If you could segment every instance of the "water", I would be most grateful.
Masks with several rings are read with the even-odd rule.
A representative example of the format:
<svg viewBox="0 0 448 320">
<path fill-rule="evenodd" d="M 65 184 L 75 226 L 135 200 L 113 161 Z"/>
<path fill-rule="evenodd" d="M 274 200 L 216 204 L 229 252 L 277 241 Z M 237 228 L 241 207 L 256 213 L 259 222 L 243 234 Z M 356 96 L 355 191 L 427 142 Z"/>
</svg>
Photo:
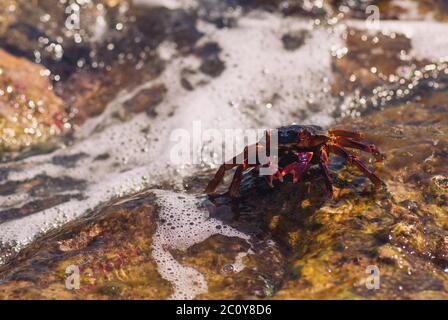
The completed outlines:
<svg viewBox="0 0 448 320">
<path fill-rule="evenodd" d="M 131 91 L 123 91 L 106 106 L 104 114 L 88 120 L 75 133 L 72 144 L 50 154 L 5 164 L 9 181 L 28 181 L 39 175 L 54 177 L 62 176 L 83 181 L 85 186 L 82 200 L 75 199 L 34 214 L 22 220 L 14 219 L 0 225 L 3 243 L 15 242 L 19 245 L 26 244 L 38 234 L 81 215 L 112 198 L 134 193 L 163 181 L 179 186 L 183 177 L 194 176 L 195 168 L 174 168 L 170 163 L 171 131 L 182 128 L 192 132 L 192 121 L 200 121 L 205 130 L 210 127 L 223 129 L 246 128 L 261 128 L 299 121 L 296 114 L 300 109 L 306 109 L 306 101 L 301 101 L 297 107 L 296 97 L 308 95 L 320 100 L 326 99 L 325 91 L 329 91 L 329 83 L 323 83 L 317 86 L 309 86 L 330 72 L 330 58 L 327 54 L 333 44 L 340 41 L 336 33 L 318 29 L 302 49 L 294 52 L 285 51 L 278 39 L 286 23 L 289 30 L 310 28 L 311 21 L 285 21 L 276 15 L 256 12 L 253 17 L 243 17 L 238 24 L 247 31 L 243 34 L 236 29 L 220 30 L 210 25 L 204 25 L 201 31 L 206 34 L 200 40 L 204 43 L 213 40 L 221 45 L 226 70 L 217 80 L 203 76 L 209 83 L 198 90 L 187 92 L 181 86 L 178 75 L 184 68 L 197 66 L 198 58 L 177 56 L 168 58 L 164 72 L 156 79 L 140 84 Z M 156 119 L 148 121 L 146 114 L 134 115 L 125 121 L 115 118 L 116 113 L 125 112 L 124 105 L 141 92 L 157 83 L 166 83 L 169 89 L 162 105 L 158 106 Z M 331 124 L 332 102 L 330 98 L 325 109 L 300 122 Z M 24 200 L 16 201 L 20 194 L 2 196 L 2 202 L 14 207 L 19 207 L 36 199 L 28 194 Z M 54 164 L 54 157 L 86 154 L 70 167 Z M 282 97 L 271 109 L 265 107 L 276 93 Z M 99 156 L 106 154 L 108 159 L 96 160 Z M 162 44 L 159 51 L 169 50 Z M 270 86 L 274 80 L 279 87 Z M 231 101 L 242 106 L 235 108 Z M 303 78 L 317 78 L 308 82 Z M 63 190 L 68 194 L 74 190 Z M 234 45 L 243 42 L 244 46 Z"/>
<path fill-rule="evenodd" d="M 62 122 L 69 132 L 64 139 L 56 138 L 25 153 L 5 153 L 0 169 L 0 227 L 0 263 L 11 261 L 24 248 L 71 221 L 84 217 L 118 199 L 123 203 L 135 193 L 147 190 L 175 199 L 176 194 L 200 202 L 205 200 L 202 190 L 216 167 L 207 157 L 200 164 L 179 166 L 172 163 L 170 153 L 175 142 L 170 138 L 173 130 L 184 129 L 192 134 L 194 121 L 201 121 L 202 129 L 272 128 L 291 123 L 312 124 L 328 127 L 339 122 L 342 117 L 362 118 L 398 104 L 419 103 L 425 106 L 425 98 L 432 104 L 447 102 L 442 95 L 438 102 L 434 95 L 444 90 L 446 85 L 448 44 L 444 39 L 448 26 L 425 13 L 416 13 L 414 8 L 398 20 L 380 22 L 379 30 L 369 29 L 364 20 L 356 20 L 356 9 L 344 19 L 332 7 L 306 4 L 299 8 L 285 2 L 268 5 L 264 2 L 164 1 L 150 7 L 146 1 L 137 1 L 138 9 L 121 0 L 118 5 L 104 1 L 104 7 L 86 5 L 82 12 L 96 23 L 94 29 L 81 26 L 81 30 L 58 34 L 57 22 L 34 48 L 30 38 L 30 48 L 19 48 L 14 39 L 3 36 L 3 46 L 13 53 L 22 55 L 47 67 L 56 92 L 68 102 Z M 204 242 L 208 237 L 223 235 L 247 240 L 254 246 L 261 235 L 239 221 L 230 232 L 215 228 L 219 220 L 185 226 L 185 234 L 202 234 L 190 240 L 182 238 L 172 246 L 162 240 L 177 236 L 178 232 L 159 226 L 154 236 L 153 254 L 160 276 L 174 287 L 171 297 L 193 298 L 197 295 L 215 292 L 206 271 L 183 265 L 169 250 L 185 251 Z M 178 221 L 190 221 L 186 214 L 199 214 L 195 204 L 168 204 L 160 196 L 161 216 L 172 212 Z M 58 42 L 59 37 L 66 38 L 63 45 L 64 59 L 45 54 L 48 43 Z M 258 297 L 266 294 L 277 280 L 263 278 L 262 289 L 253 289 Z M 204 154 L 213 153 L 219 146 L 208 140 L 203 146 Z M 254 219 L 254 213 L 242 207 L 242 222 Z M 192 275 L 184 279 L 172 276 L 170 269 Z M 32 6 L 18 1 L 15 11 L 20 22 L 20 8 Z M 427 17 L 426 21 L 406 21 L 420 15 Z M 383 116 L 381 123 L 385 124 L 394 117 Z M 247 248 L 236 253 L 251 256 Z M 277 253 L 271 253 L 269 259 L 277 259 Z M 50 17 L 57 17 L 58 12 L 55 8 Z M 248 269 L 238 266 L 237 273 Z M 49 9 L 42 6 L 39 15 Z M 159 256 L 164 257 L 164 262 L 157 261 Z"/>
</svg>

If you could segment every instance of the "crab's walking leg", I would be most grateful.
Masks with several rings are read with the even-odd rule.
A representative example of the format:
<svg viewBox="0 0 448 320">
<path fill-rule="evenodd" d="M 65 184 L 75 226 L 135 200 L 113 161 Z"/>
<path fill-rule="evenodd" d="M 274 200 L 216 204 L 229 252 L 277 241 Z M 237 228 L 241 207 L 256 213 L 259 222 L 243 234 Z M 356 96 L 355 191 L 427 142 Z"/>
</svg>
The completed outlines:
<svg viewBox="0 0 448 320">
<path fill-rule="evenodd" d="M 281 175 L 284 176 L 291 173 L 293 177 L 293 182 L 295 183 L 299 181 L 303 175 L 309 169 L 310 163 L 311 160 L 313 156 L 313 152 L 300 152 L 298 153 L 297 154 L 297 161 L 292 163 L 287 166 L 282 170 Z"/>
<path fill-rule="evenodd" d="M 355 141 L 349 138 L 343 137 L 337 137 L 336 139 L 337 143 L 341 146 L 346 147 L 357 149 L 373 154 L 378 161 L 382 160 L 384 159 L 384 155 L 380 152 L 374 144 L 368 144 L 357 141 Z"/>
<path fill-rule="evenodd" d="M 272 166 L 271 162 L 270 162 L 266 165 L 262 167 L 268 168 L 270 169 L 270 173 L 269 175 L 265 175 L 265 179 L 269 186 L 272 187 L 273 187 L 273 181 L 274 179 L 278 179 L 281 181 L 283 181 L 283 177 L 281 173 L 278 169 L 277 167 Z"/>
<path fill-rule="evenodd" d="M 333 195 L 333 188 L 332 181 L 330 173 L 328 166 L 329 159 L 328 158 L 327 152 L 325 148 L 322 148 L 320 154 L 319 161 L 319 165 L 323 173 L 327 189 L 327 190 L 332 197 Z"/>
<path fill-rule="evenodd" d="M 229 193 L 232 198 L 238 197 L 239 195 L 239 186 L 240 186 L 243 174 L 243 173 L 245 169 L 243 165 L 239 165 L 236 170 L 232 180 L 231 184 L 229 188 Z"/>
<path fill-rule="evenodd" d="M 329 147 L 332 152 L 344 158 L 348 163 L 353 164 L 358 167 L 361 172 L 366 176 L 374 183 L 376 187 L 380 187 L 386 184 L 377 176 L 372 172 L 360 161 L 358 157 L 350 153 L 343 148 L 339 146 L 335 145 L 330 145 Z"/>
<path fill-rule="evenodd" d="M 223 179 L 226 171 L 231 169 L 238 165 L 236 164 L 231 163 L 233 164 L 224 164 L 220 166 L 214 177 L 208 184 L 205 190 L 205 193 L 210 194 L 214 193 L 214 192 Z"/>
<path fill-rule="evenodd" d="M 347 130 L 343 129 L 329 129 L 328 132 L 331 136 L 332 135 L 340 137 L 346 137 L 351 138 L 356 140 L 360 140 L 364 138 L 364 137 L 363 133 L 356 131 Z"/>
<path fill-rule="evenodd" d="M 226 171 L 230 170 L 235 167 L 238 167 L 235 173 L 230 187 L 229 192 L 231 196 L 238 196 L 238 190 L 242 177 L 244 171 L 249 168 L 255 167 L 256 170 L 260 165 L 258 155 L 259 149 L 266 148 L 267 155 L 269 161 L 269 144 L 271 136 L 269 131 L 266 129 L 265 134 L 266 144 L 258 142 L 258 143 L 245 147 L 243 152 L 236 156 L 232 158 L 232 160 L 220 166 L 214 177 L 208 184 L 205 190 L 205 193 L 210 194 L 214 193 L 217 187 L 222 181 L 224 177 Z M 251 156 L 255 155 L 255 157 Z"/>
<path fill-rule="evenodd" d="M 214 193 L 217 187 L 222 181 L 224 177 L 226 171 L 230 170 L 235 167 L 241 165 L 241 160 L 243 164 L 247 165 L 247 163 L 249 152 L 249 148 L 250 147 L 246 146 L 241 154 L 237 155 L 238 156 L 233 157 L 231 161 L 220 166 L 214 177 L 208 184 L 205 190 L 205 193 L 210 194 Z M 251 148 L 254 147 L 258 148 L 258 144 L 254 146 L 250 146 Z"/>
</svg>

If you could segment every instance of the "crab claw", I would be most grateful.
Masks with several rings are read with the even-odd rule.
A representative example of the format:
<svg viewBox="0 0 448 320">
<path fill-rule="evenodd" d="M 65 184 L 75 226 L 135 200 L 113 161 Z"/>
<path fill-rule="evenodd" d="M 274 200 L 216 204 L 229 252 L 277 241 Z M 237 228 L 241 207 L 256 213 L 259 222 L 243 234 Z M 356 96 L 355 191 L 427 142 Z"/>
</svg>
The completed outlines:
<svg viewBox="0 0 448 320">
<path fill-rule="evenodd" d="M 292 174 L 294 183 L 298 182 L 306 171 L 308 170 L 313 154 L 312 152 L 299 152 L 301 153 L 297 153 L 297 161 L 290 164 L 284 168 L 281 174 L 284 176 L 288 174 Z"/>
<path fill-rule="evenodd" d="M 273 184 L 273 180 L 275 179 L 279 179 L 282 183 L 283 181 L 283 177 L 282 175 L 276 166 L 272 165 L 272 163 L 269 163 L 269 165 L 264 167 L 263 169 L 265 169 L 269 170 L 268 174 L 265 175 L 265 179 L 269 186 L 272 188 L 274 187 Z"/>
</svg>

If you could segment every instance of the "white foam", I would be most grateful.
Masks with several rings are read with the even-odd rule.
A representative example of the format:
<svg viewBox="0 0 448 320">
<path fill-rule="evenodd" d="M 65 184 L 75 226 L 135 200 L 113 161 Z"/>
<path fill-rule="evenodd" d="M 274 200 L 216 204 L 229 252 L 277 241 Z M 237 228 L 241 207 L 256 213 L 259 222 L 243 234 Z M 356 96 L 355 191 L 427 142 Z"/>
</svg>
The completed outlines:
<svg viewBox="0 0 448 320">
<path fill-rule="evenodd" d="M 174 292 L 170 298 L 173 299 L 193 299 L 196 295 L 207 292 L 207 284 L 202 274 L 193 268 L 185 266 L 176 261 L 169 250 L 185 250 L 195 244 L 200 243 L 207 239 L 213 235 L 218 234 L 230 237 L 238 237 L 249 241 L 249 236 L 232 228 L 213 218 L 210 218 L 206 210 L 198 208 L 198 198 L 186 194 L 157 190 L 153 192 L 158 196 L 157 202 L 161 207 L 159 218 L 164 221 L 159 225 L 153 240 L 153 256 L 158 266 L 158 270 L 162 277 L 171 282 L 174 287 Z M 239 270 L 243 270 L 242 259 L 248 252 L 242 252 L 237 257 L 236 265 Z"/>
<path fill-rule="evenodd" d="M 243 259 L 249 254 L 253 253 L 253 251 L 249 249 L 247 252 L 242 252 L 238 253 L 235 259 L 235 261 L 231 266 L 232 271 L 236 273 L 238 273 L 245 269 L 245 265 Z"/>
<path fill-rule="evenodd" d="M 138 6 L 159 7 L 164 7 L 170 9 L 179 9 L 181 8 L 186 9 L 194 7 L 196 7 L 198 1 L 194 0 L 133 0 L 133 3 Z"/>
</svg>

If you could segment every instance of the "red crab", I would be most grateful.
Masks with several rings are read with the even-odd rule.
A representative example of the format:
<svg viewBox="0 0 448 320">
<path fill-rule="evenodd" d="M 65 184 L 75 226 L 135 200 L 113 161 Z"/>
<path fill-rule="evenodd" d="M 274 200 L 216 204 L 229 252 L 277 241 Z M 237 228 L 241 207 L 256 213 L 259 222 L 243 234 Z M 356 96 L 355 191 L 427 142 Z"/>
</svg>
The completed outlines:
<svg viewBox="0 0 448 320">
<path fill-rule="evenodd" d="M 333 153 L 342 157 L 350 164 L 354 165 L 378 187 L 384 186 L 384 182 L 364 165 L 357 156 L 349 152 L 345 148 L 358 149 L 373 154 L 377 161 L 385 159 L 375 145 L 361 142 L 363 134 L 359 132 L 341 129 L 330 129 L 326 131 L 317 126 L 305 125 L 293 125 L 278 128 L 278 167 L 271 166 L 271 161 L 261 166 L 258 156 L 252 165 L 249 160 L 249 154 L 258 154 L 252 152 L 262 148 L 266 149 L 266 155 L 271 155 L 269 150 L 271 131 L 266 131 L 264 138 L 254 145 L 246 146 L 242 154 L 234 157 L 230 162 L 221 165 L 214 177 L 209 183 L 205 191 L 208 194 L 213 194 L 223 178 L 226 171 L 237 167 L 229 189 L 230 197 L 239 197 L 239 188 L 244 171 L 253 168 L 257 170 L 261 167 L 270 168 L 271 174 L 265 176 L 266 180 L 272 188 L 274 178 L 282 181 L 285 175 L 291 174 L 294 183 L 299 182 L 311 165 L 318 164 L 324 177 L 328 192 L 332 195 L 333 191 L 331 176 L 328 166 L 329 154 Z"/>
</svg>

